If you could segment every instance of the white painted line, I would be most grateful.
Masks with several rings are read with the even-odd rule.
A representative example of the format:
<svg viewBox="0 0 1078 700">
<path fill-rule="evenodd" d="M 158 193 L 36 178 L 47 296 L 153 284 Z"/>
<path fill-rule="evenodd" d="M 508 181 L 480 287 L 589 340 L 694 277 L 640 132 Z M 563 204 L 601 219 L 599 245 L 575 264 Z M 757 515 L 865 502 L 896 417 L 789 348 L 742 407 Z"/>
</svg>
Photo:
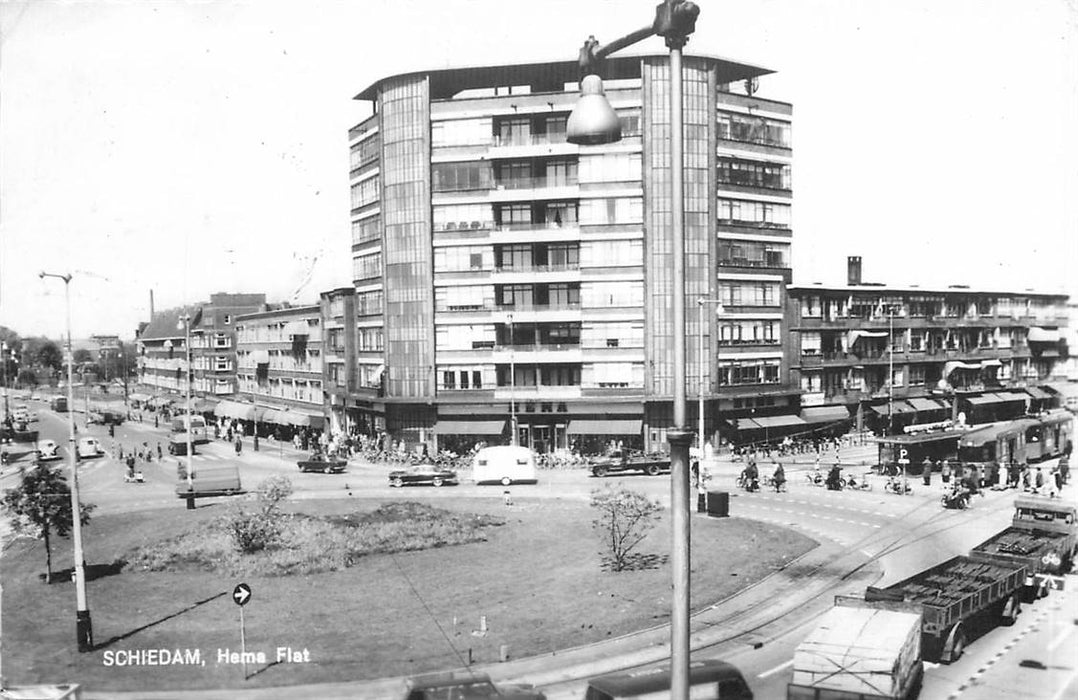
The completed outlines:
<svg viewBox="0 0 1078 700">
<path fill-rule="evenodd" d="M 1053 696 L 1052 700 L 1060 700 L 1064 695 L 1064 693 L 1068 692 L 1073 682 L 1078 676 L 1078 669 L 1070 675 L 1070 676 L 1060 687 L 1059 691 Z"/>
<path fill-rule="evenodd" d="M 787 661 L 780 665 L 766 671 L 758 675 L 757 677 L 762 679 L 770 676 L 781 671 L 782 670 L 793 665 L 793 658 L 792 660 Z"/>
<path fill-rule="evenodd" d="M 1048 649 L 1050 652 L 1055 650 L 1071 633 L 1074 629 L 1074 625 L 1069 623 L 1060 634 L 1055 637 L 1049 645 Z"/>
</svg>

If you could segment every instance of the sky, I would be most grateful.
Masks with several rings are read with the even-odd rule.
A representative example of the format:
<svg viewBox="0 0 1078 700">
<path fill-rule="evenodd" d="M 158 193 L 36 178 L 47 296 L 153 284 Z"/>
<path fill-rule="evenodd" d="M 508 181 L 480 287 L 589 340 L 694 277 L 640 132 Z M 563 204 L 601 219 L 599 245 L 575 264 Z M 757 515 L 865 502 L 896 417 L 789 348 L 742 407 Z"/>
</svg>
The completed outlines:
<svg viewBox="0 0 1078 700">
<path fill-rule="evenodd" d="M 351 284 L 347 129 L 370 115 L 370 106 L 351 98 L 379 78 L 403 72 L 470 65 L 574 59 L 589 33 L 605 42 L 650 24 L 657 0 L 500 0 L 67 2 L 0 0 L 0 323 L 26 335 L 60 336 L 65 330 L 63 282 L 39 277 L 38 272 L 70 273 L 72 332 L 78 338 L 101 332 L 131 338 L 138 323 L 149 319 L 151 289 L 157 310 L 205 299 L 213 292 L 265 292 L 270 301 L 313 302 L 320 291 Z M 686 51 L 740 60 L 777 71 L 761 79 L 759 96 L 793 103 L 794 282 L 844 283 L 846 255 L 862 255 L 866 281 L 928 285 L 964 284 L 997 289 L 1078 292 L 1078 0 L 698 0 L 701 14 Z M 661 39 L 653 37 L 626 52 L 665 52 Z"/>
</svg>

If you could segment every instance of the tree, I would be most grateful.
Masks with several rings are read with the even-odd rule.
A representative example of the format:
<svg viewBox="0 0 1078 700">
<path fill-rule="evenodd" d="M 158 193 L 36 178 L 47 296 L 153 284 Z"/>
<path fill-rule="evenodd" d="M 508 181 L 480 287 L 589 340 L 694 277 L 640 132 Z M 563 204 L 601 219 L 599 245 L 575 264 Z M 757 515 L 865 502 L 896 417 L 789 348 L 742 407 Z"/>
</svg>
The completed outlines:
<svg viewBox="0 0 1078 700">
<path fill-rule="evenodd" d="M 92 354 L 88 349 L 80 348 L 73 351 L 73 363 L 76 365 L 80 365 L 89 363 L 93 363 L 94 359 Z"/>
<path fill-rule="evenodd" d="M 601 489 L 592 490 L 590 506 L 599 512 L 592 526 L 600 532 L 608 557 L 608 564 L 613 571 L 622 571 L 631 567 L 633 560 L 631 553 L 645 538 L 659 520 L 663 507 L 658 501 L 649 499 L 642 494 L 623 488 L 614 489 L 608 486 Z"/>
<path fill-rule="evenodd" d="M 63 355 L 58 345 L 53 341 L 43 337 L 26 339 L 25 352 L 27 361 L 31 364 L 44 369 L 60 370 L 63 365 Z"/>
<path fill-rule="evenodd" d="M 71 498 L 71 492 L 60 470 L 41 463 L 38 467 L 24 472 L 19 486 L 6 492 L 3 498 L 3 506 L 14 516 L 12 526 L 15 532 L 28 532 L 44 540 L 46 554 L 46 583 L 52 583 L 51 536 L 66 537 L 73 526 Z M 80 506 L 80 524 L 89 524 L 91 512 L 95 506 L 83 502 Z"/>
</svg>

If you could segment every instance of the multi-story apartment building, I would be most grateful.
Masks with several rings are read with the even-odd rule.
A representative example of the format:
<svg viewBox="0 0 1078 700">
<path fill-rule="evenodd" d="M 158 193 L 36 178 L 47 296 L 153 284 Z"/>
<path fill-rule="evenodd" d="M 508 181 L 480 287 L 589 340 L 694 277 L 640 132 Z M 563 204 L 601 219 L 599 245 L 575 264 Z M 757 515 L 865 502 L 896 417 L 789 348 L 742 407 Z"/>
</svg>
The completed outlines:
<svg viewBox="0 0 1078 700">
<path fill-rule="evenodd" d="M 849 284 L 789 286 L 788 325 L 794 333 L 792 373 L 802 392 L 803 406 L 842 405 L 870 425 L 888 421 L 897 426 L 949 418 L 959 411 L 971 422 L 1008 418 L 1053 398 L 1041 385 L 1057 377 L 1061 348 L 1061 331 L 1067 327 L 1066 295 L 974 289 L 958 285 L 940 289 L 862 284 L 859 275 L 860 259 L 851 259 Z"/>
<path fill-rule="evenodd" d="M 360 390 L 356 384 L 357 365 L 356 360 L 356 331 L 354 299 L 354 288 L 346 287 L 320 293 L 320 300 L 323 340 L 322 352 L 323 364 L 323 388 L 326 400 L 326 414 L 330 422 L 330 430 L 334 433 L 349 433 L 353 431 L 367 434 L 383 427 L 367 420 L 375 414 L 372 401 L 377 399 L 378 391 L 374 389 Z"/>
<path fill-rule="evenodd" d="M 515 420 L 519 443 L 544 451 L 568 447 L 571 442 L 619 438 L 659 449 L 672 422 L 673 369 L 671 249 L 669 174 L 668 56 L 610 57 L 605 63 L 606 95 L 622 120 L 622 141 L 609 145 L 575 146 L 565 141 L 566 120 L 578 97 L 576 62 L 497 66 L 404 74 L 380 79 L 356 97 L 374 104 L 374 115 L 350 130 L 353 277 L 355 286 L 357 387 L 381 391 L 369 410 L 393 436 L 411 441 L 506 438 Z M 766 69 L 710 57 L 685 57 L 684 74 L 687 333 L 705 339 L 704 357 L 688 342 L 688 375 L 692 386 L 704 361 L 707 433 L 715 431 L 717 411 L 774 411 L 797 404 L 783 350 L 785 287 L 790 278 L 791 211 L 791 105 L 752 95 Z M 700 329 L 695 312 L 697 297 L 724 301 L 723 323 L 710 311 Z"/>
<path fill-rule="evenodd" d="M 264 426 L 286 426 L 322 429 L 324 425 L 323 362 L 322 352 L 323 346 L 322 313 L 319 304 L 278 309 L 238 316 L 234 321 L 236 327 L 239 392 L 237 399 L 241 404 L 253 404 L 256 409 L 257 421 Z M 231 415 L 231 401 L 224 412 L 226 417 L 242 417 L 249 414 Z"/>
<path fill-rule="evenodd" d="M 150 321 L 137 335 L 139 381 L 144 392 L 177 394 L 186 390 L 183 375 L 187 355 L 186 340 L 190 336 L 192 393 L 197 396 L 211 399 L 229 396 L 237 392 L 234 320 L 239 314 L 265 309 L 265 294 L 246 294 L 214 293 L 209 300 L 186 308 L 171 309 L 155 313 Z M 191 318 L 189 332 L 185 331 L 183 316 Z"/>
</svg>

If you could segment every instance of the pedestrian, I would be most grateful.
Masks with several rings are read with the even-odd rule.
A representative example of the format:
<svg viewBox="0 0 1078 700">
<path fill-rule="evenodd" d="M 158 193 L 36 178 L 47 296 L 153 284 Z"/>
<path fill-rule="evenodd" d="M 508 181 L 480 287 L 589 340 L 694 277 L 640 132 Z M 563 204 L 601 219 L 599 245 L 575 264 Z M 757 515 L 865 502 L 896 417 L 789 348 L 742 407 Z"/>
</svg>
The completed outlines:
<svg viewBox="0 0 1078 700">
<path fill-rule="evenodd" d="M 1034 486 L 1033 493 L 1040 493 L 1044 486 L 1045 482 L 1045 478 L 1041 467 L 1038 465 L 1034 479 Z"/>
<path fill-rule="evenodd" d="M 940 472 L 941 470 L 941 477 L 944 484 L 950 483 L 951 473 L 951 468 L 948 460 L 945 458 L 941 460 Z"/>
<path fill-rule="evenodd" d="M 157 453 L 157 454 L 159 461 L 161 461 L 163 456 L 162 446 L 159 440 L 156 447 Z"/>
<path fill-rule="evenodd" d="M 1069 480 L 1069 458 L 1067 454 L 1064 454 L 1064 456 L 1060 458 L 1058 465 L 1059 472 L 1061 477 L 1061 483 L 1066 484 Z"/>
<path fill-rule="evenodd" d="M 155 413 L 154 420 L 154 427 L 155 429 L 159 428 L 159 419 L 157 415 Z"/>
<path fill-rule="evenodd" d="M 1052 475 L 1054 483 L 1055 489 L 1054 493 L 1058 493 L 1061 491 L 1063 482 L 1062 477 L 1060 469 L 1059 471 L 1058 466 L 1052 470 Z"/>
<path fill-rule="evenodd" d="M 242 443 L 241 439 L 237 435 L 235 442 L 235 452 L 238 457 L 242 451 Z"/>
<path fill-rule="evenodd" d="M 933 464 L 928 458 L 926 458 L 922 473 L 923 485 L 927 487 L 931 486 L 931 479 Z"/>
</svg>

